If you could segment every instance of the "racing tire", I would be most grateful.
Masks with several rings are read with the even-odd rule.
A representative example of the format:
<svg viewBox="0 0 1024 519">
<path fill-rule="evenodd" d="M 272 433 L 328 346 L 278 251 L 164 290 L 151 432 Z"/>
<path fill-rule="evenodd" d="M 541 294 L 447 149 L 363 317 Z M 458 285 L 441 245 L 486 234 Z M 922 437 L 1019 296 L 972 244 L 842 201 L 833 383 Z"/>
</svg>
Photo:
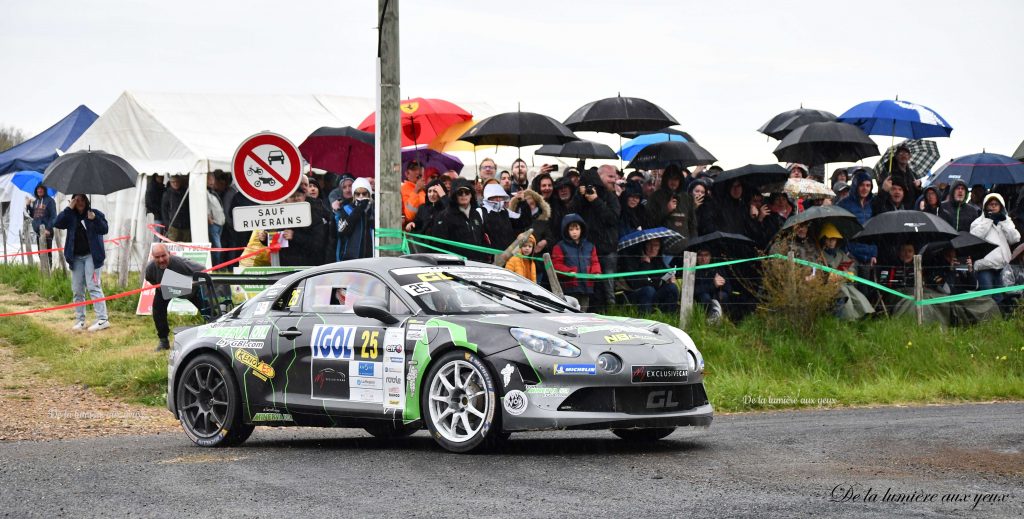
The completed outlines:
<svg viewBox="0 0 1024 519">
<path fill-rule="evenodd" d="M 420 399 L 421 413 L 426 427 L 436 442 L 445 449 L 455 453 L 489 450 L 501 444 L 509 436 L 501 431 L 501 418 L 498 393 L 494 378 L 485 364 L 476 354 L 465 350 L 455 350 L 445 353 L 433 362 L 426 376 Z"/>
<path fill-rule="evenodd" d="M 364 430 L 373 437 L 383 439 L 398 439 L 410 436 L 416 432 L 418 428 L 396 424 L 393 422 L 388 422 L 385 424 L 364 427 Z"/>
<path fill-rule="evenodd" d="M 254 429 L 253 425 L 244 424 L 242 419 L 241 396 L 234 374 L 229 366 L 220 356 L 207 353 L 194 358 L 187 364 L 177 385 L 175 402 L 178 418 L 187 436 L 197 445 L 203 447 L 226 447 L 241 444 L 250 436 Z"/>
<path fill-rule="evenodd" d="M 658 441 L 667 437 L 675 431 L 676 427 L 667 427 L 665 428 L 627 429 L 612 429 L 611 432 L 623 440 L 639 442 L 651 442 Z"/>
</svg>

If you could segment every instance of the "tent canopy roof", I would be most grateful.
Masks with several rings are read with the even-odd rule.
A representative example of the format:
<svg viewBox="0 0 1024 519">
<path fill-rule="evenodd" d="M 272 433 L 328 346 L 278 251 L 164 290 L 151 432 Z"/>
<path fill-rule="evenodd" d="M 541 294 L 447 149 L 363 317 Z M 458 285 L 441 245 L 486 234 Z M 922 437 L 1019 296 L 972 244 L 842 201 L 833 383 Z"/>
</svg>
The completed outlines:
<svg viewBox="0 0 1024 519">
<path fill-rule="evenodd" d="M 56 150 L 66 151 L 93 123 L 99 117 L 85 105 L 81 105 L 52 126 L 35 136 L 10 149 L 0 153 L 0 175 L 23 170 L 29 170 L 42 172 L 58 155 Z"/>
</svg>

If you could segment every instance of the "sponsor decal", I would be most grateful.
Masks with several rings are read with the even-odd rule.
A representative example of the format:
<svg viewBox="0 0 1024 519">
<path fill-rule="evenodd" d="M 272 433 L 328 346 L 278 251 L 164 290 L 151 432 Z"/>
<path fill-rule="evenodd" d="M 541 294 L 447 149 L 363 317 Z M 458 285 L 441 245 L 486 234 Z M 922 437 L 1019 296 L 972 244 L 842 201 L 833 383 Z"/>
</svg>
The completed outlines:
<svg viewBox="0 0 1024 519">
<path fill-rule="evenodd" d="M 260 349 L 266 344 L 262 341 L 253 341 L 242 339 L 221 338 L 217 341 L 216 346 L 221 347 L 239 348 Z"/>
<path fill-rule="evenodd" d="M 200 329 L 198 337 L 215 337 L 227 339 L 246 340 L 262 340 L 266 339 L 271 327 L 270 325 L 262 325 L 252 326 L 247 325 L 243 326 L 226 326 L 204 327 Z"/>
<path fill-rule="evenodd" d="M 253 422 L 294 422 L 293 418 L 291 414 L 275 412 L 259 412 L 254 414 L 251 420 Z"/>
<path fill-rule="evenodd" d="M 597 371 L 596 364 L 559 364 L 555 363 L 553 367 L 553 374 L 558 375 L 596 375 Z"/>
<path fill-rule="evenodd" d="M 275 377 L 275 372 L 274 368 L 265 362 L 261 361 L 256 355 L 243 349 L 237 349 L 233 358 L 252 369 L 251 373 L 258 378 L 264 381 Z"/>
<path fill-rule="evenodd" d="M 670 409 L 679 407 L 679 403 L 675 398 L 673 390 L 653 390 L 648 393 L 648 396 L 646 402 L 646 408 L 651 409 Z"/>
<path fill-rule="evenodd" d="M 503 405 L 506 411 L 511 415 L 518 416 L 522 414 L 526 411 L 528 404 L 528 400 L 527 396 L 523 391 L 517 390 L 510 390 L 503 398 Z"/>
<path fill-rule="evenodd" d="M 396 375 L 389 375 L 384 378 L 384 382 L 390 385 L 401 385 L 402 381 L 401 377 Z M 378 379 L 373 379 L 376 380 Z"/>
<path fill-rule="evenodd" d="M 348 400 L 350 392 L 347 373 L 347 362 L 336 363 L 332 366 L 319 369 L 312 377 L 312 381 L 311 398 L 323 400 Z"/>
<path fill-rule="evenodd" d="M 385 353 L 399 354 L 403 353 L 403 346 L 399 343 L 394 343 L 390 344 L 386 344 L 385 349 Z"/>
<path fill-rule="evenodd" d="M 514 371 L 514 367 L 510 364 L 506 364 L 506 365 L 500 372 L 503 378 L 503 384 L 506 389 L 511 381 L 511 376 Z"/>
<path fill-rule="evenodd" d="M 662 383 L 687 382 L 687 369 L 682 366 L 631 366 L 631 383 Z"/>
<path fill-rule="evenodd" d="M 352 360 L 354 356 L 354 345 L 357 327 L 349 326 L 314 325 L 311 344 L 313 359 L 338 360 Z"/>
<path fill-rule="evenodd" d="M 413 297 L 440 291 L 436 287 L 424 282 L 415 283 L 404 285 L 401 288 L 403 289 Z"/>
<path fill-rule="evenodd" d="M 371 362 L 357 361 L 349 364 L 349 373 L 350 377 L 366 377 L 380 379 L 382 375 L 382 363 L 376 362 Z"/>
<path fill-rule="evenodd" d="M 600 317 L 588 316 L 564 315 L 557 316 L 544 316 L 545 319 L 567 325 L 591 323 L 602 323 L 606 321 Z"/>
<path fill-rule="evenodd" d="M 382 389 L 382 381 L 380 378 L 358 377 L 350 377 L 350 387 L 353 389 L 361 388 L 370 389 Z"/>
<path fill-rule="evenodd" d="M 269 310 L 272 302 L 270 301 L 261 301 L 256 304 L 253 314 L 255 316 L 261 316 L 266 314 Z"/>
<path fill-rule="evenodd" d="M 654 336 L 650 334 L 624 333 L 617 333 L 605 336 L 604 339 L 608 344 L 632 340 L 645 340 L 650 339 Z"/>
<path fill-rule="evenodd" d="M 382 403 L 384 399 L 383 396 L 383 391 L 379 389 L 362 389 L 364 388 L 357 389 L 353 388 L 351 392 L 350 400 L 358 402 L 375 403 Z"/>
<path fill-rule="evenodd" d="M 409 341 L 420 341 L 424 336 L 424 332 L 427 327 L 423 324 L 408 324 L 406 331 L 406 339 Z"/>
<path fill-rule="evenodd" d="M 567 387 L 537 387 L 535 386 L 526 388 L 526 393 L 532 395 L 544 397 L 557 396 L 565 396 L 570 394 L 572 390 Z"/>
<path fill-rule="evenodd" d="M 405 361 L 405 356 L 388 356 L 385 360 L 386 366 L 386 370 L 401 371 L 401 366 L 403 366 Z M 395 365 L 399 366 L 396 369 Z"/>
</svg>

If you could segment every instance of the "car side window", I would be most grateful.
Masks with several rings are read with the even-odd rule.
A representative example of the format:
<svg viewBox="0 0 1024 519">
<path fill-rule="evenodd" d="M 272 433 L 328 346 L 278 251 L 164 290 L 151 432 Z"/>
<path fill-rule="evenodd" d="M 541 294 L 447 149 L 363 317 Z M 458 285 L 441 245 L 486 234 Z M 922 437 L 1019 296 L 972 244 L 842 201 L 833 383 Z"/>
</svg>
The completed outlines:
<svg viewBox="0 0 1024 519">
<path fill-rule="evenodd" d="M 395 292 L 389 290 L 388 293 L 389 312 L 393 315 L 409 315 L 413 313 L 406 304 L 399 298 Z"/>
<path fill-rule="evenodd" d="M 302 301 L 302 311 L 318 313 L 354 313 L 354 306 L 357 301 L 370 297 L 378 298 L 384 301 L 388 301 L 388 290 L 383 281 L 369 274 L 358 272 L 332 272 L 311 277 L 306 280 Z"/>
</svg>

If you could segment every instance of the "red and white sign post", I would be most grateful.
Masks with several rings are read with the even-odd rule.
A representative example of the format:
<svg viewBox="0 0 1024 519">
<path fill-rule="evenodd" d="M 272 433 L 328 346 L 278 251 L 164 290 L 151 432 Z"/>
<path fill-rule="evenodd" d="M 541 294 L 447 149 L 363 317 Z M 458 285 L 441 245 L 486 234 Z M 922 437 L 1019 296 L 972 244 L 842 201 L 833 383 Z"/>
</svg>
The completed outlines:
<svg viewBox="0 0 1024 519">
<path fill-rule="evenodd" d="M 232 174 L 237 188 L 244 196 L 261 205 L 260 210 L 254 211 L 249 208 L 234 208 L 232 213 L 234 229 L 239 232 L 287 227 L 306 227 L 310 225 L 308 203 L 296 204 L 279 204 L 295 192 L 301 184 L 302 159 L 296 146 L 286 137 L 270 132 L 264 132 L 249 137 L 237 148 L 232 163 Z M 272 253 L 272 264 L 278 265 L 277 253 Z"/>
</svg>

